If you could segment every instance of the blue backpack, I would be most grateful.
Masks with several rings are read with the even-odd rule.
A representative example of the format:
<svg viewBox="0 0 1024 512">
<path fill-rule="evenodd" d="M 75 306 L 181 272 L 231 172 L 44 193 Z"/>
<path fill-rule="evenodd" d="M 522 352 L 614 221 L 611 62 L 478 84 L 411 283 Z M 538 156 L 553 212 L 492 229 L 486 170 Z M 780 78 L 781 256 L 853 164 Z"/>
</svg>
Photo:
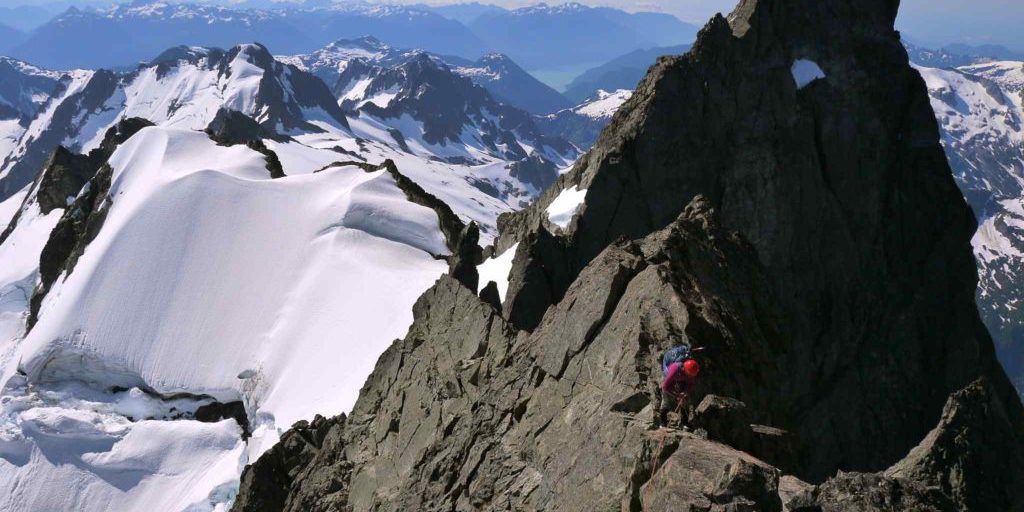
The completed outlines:
<svg viewBox="0 0 1024 512">
<path fill-rule="evenodd" d="M 692 351 L 688 345 L 679 345 L 670 349 L 664 354 L 662 364 L 663 368 L 663 372 L 667 374 L 669 365 L 676 362 L 681 363 L 687 359 L 689 359 Z"/>
</svg>

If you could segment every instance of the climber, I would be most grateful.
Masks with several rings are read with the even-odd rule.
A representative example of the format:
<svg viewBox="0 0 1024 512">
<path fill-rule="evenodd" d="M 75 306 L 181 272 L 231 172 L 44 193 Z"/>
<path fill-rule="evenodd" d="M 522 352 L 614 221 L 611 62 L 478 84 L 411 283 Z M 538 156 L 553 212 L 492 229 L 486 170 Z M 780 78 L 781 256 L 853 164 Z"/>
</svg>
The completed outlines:
<svg viewBox="0 0 1024 512">
<path fill-rule="evenodd" d="M 686 345 L 681 345 L 672 348 L 664 354 L 662 363 L 664 375 L 661 385 L 662 397 L 659 417 L 661 426 L 667 425 L 667 416 L 670 411 L 680 409 L 685 402 L 686 397 L 696 384 L 700 369 L 699 363 L 692 357 L 692 353 L 701 349 L 692 350 Z"/>
</svg>

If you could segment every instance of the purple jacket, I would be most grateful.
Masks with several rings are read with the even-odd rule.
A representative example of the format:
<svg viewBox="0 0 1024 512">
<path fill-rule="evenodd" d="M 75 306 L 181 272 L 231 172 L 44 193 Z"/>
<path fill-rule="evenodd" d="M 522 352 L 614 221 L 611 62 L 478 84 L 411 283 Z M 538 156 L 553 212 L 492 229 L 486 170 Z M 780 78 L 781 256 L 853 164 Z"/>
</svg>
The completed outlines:
<svg viewBox="0 0 1024 512">
<path fill-rule="evenodd" d="M 660 389 L 667 392 L 680 387 L 682 392 L 689 392 L 695 383 L 696 379 L 692 379 L 687 376 L 683 370 L 681 362 L 674 362 L 669 365 Z"/>
</svg>

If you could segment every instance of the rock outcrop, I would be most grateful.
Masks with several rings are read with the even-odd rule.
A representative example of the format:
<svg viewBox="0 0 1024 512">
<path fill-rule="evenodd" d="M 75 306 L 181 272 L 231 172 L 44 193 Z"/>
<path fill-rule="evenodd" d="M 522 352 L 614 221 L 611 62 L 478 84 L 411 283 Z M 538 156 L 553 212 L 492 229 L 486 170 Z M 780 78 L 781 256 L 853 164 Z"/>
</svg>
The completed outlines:
<svg viewBox="0 0 1024 512">
<path fill-rule="evenodd" d="M 994 355 L 991 339 L 979 319 L 974 299 L 977 277 L 969 241 L 977 224 L 951 177 L 923 80 L 911 66 L 893 24 L 899 3 L 891 0 L 843 1 L 746 0 L 728 18 L 716 17 L 704 28 L 690 53 L 660 59 L 603 133 L 595 147 L 531 207 L 499 219 L 498 253 L 521 241 L 503 307 L 515 326 L 531 331 L 582 270 L 604 247 L 621 237 L 638 239 L 672 221 L 692 197 L 702 193 L 720 213 L 722 224 L 752 242 L 778 300 L 773 308 L 780 315 L 779 372 L 764 392 L 776 395 L 775 426 L 791 431 L 801 440 L 801 476 L 819 481 L 841 470 L 874 472 L 886 468 L 904 456 L 936 424 L 948 395 L 986 375 L 1017 426 L 1023 424 L 1019 401 Z M 547 208 L 569 187 L 587 191 L 585 202 L 566 229 L 555 228 L 547 217 Z M 812 82 L 799 75 L 800 63 L 821 69 Z M 756 410 L 756 399 L 730 394 Z"/>
<path fill-rule="evenodd" d="M 277 154 L 268 148 L 264 142 L 265 139 L 284 141 L 288 139 L 259 124 L 252 118 L 238 111 L 221 108 L 205 130 L 208 136 L 219 144 L 228 146 L 242 144 L 264 155 L 267 169 L 272 178 L 280 178 L 285 176 L 281 162 Z"/>
<path fill-rule="evenodd" d="M 342 500 L 304 492 L 304 480 L 293 481 L 285 510 L 384 509 L 496 508 L 596 510 L 611 506 L 642 507 L 672 497 L 698 503 L 762 502 L 765 488 L 778 487 L 777 470 L 736 449 L 675 430 L 651 430 L 659 396 L 660 356 L 688 325 L 716 335 L 708 340 L 707 368 L 719 368 L 702 386 L 730 393 L 758 396 L 757 390 L 736 388 L 765 378 L 772 346 L 773 318 L 759 314 L 772 304 L 751 247 L 732 233 L 720 230 L 704 200 L 698 198 L 677 222 L 641 241 L 617 243 L 597 257 L 533 333 L 517 330 L 463 284 L 446 275 L 418 301 L 410 334 L 383 354 L 343 428 L 332 429 L 323 445 L 342 447 L 332 456 L 317 459 L 349 467 Z M 743 468 L 722 482 L 729 464 L 756 464 L 758 476 Z M 744 383 L 726 377 L 735 370 L 751 376 Z M 733 479 L 752 479 L 759 483 L 728 484 Z M 239 501 L 235 510 L 256 510 Z M 324 470 L 309 468 L 307 475 L 322 475 Z M 256 491 L 244 485 L 241 496 Z M 734 353 L 747 353 L 745 358 L 726 357 Z M 253 474 L 253 482 L 270 478 Z"/>
<path fill-rule="evenodd" d="M 349 417 L 338 418 L 302 469 L 262 459 L 248 469 L 234 511 L 253 510 L 260 483 L 288 473 L 287 494 L 273 510 L 780 510 L 784 504 L 791 510 L 1018 510 L 1023 490 L 1010 476 L 985 480 L 977 474 L 1024 475 L 1019 455 L 1024 431 L 1022 405 L 999 364 L 973 301 L 976 278 L 969 242 L 975 223 L 949 172 L 923 82 L 911 68 L 894 27 L 896 0 L 744 0 L 728 19 L 719 15 L 702 31 L 690 54 L 660 59 L 588 154 L 527 210 L 502 218 L 495 254 L 517 246 L 501 311 L 462 283 L 473 279 L 443 277 L 417 301 L 410 333 L 383 353 Z M 683 414 L 704 425 L 693 433 L 656 426 L 662 353 L 685 339 L 701 347 L 702 377 Z M 550 205 L 572 187 L 586 195 L 569 224 L 556 226 L 547 218 Z M 961 450 L 951 450 L 951 440 L 967 440 Z M 710 392 L 723 398 L 698 406 Z M 983 392 L 967 387 L 981 378 Z"/>
</svg>

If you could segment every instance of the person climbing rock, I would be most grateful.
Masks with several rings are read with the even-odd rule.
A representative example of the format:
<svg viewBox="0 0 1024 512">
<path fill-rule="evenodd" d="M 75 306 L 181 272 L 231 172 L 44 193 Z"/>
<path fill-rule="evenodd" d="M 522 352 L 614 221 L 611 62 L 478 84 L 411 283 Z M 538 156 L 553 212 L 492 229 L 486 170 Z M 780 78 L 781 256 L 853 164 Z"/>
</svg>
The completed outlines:
<svg viewBox="0 0 1024 512">
<path fill-rule="evenodd" d="M 672 411 L 680 412 L 685 400 L 696 384 L 700 371 L 700 365 L 692 356 L 692 351 L 688 345 L 680 345 L 668 350 L 663 357 L 662 364 L 664 376 L 661 385 L 662 397 L 659 418 L 661 426 L 668 426 L 668 413 Z"/>
</svg>

